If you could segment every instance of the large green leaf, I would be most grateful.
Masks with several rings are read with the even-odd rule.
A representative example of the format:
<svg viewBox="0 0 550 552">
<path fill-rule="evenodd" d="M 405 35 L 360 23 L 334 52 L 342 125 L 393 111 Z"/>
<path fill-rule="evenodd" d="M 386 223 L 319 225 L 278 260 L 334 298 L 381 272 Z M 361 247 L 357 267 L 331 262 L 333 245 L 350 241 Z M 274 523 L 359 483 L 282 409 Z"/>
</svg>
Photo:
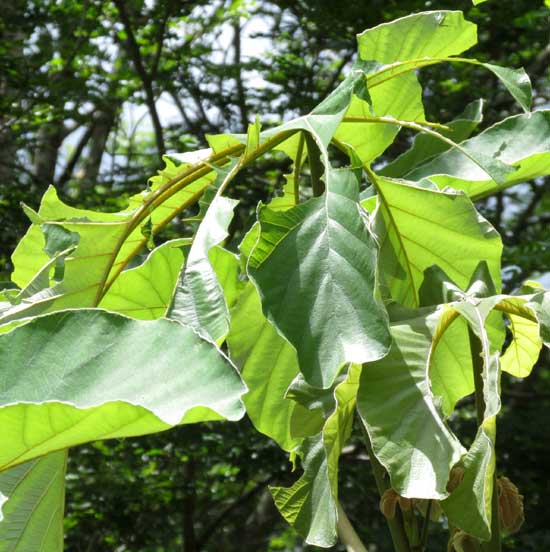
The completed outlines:
<svg viewBox="0 0 550 552">
<path fill-rule="evenodd" d="M 346 362 L 361 363 L 383 357 L 389 346 L 389 334 L 384 309 L 375 296 L 376 246 L 360 208 L 357 176 L 350 169 L 333 170 L 326 193 L 286 211 L 273 211 L 263 206 L 258 213 L 262 231 L 249 259 L 248 272 L 259 290 L 264 311 L 267 317 L 296 349 L 301 370 L 310 384 L 320 387 L 330 387 L 340 367 Z"/>
<path fill-rule="evenodd" d="M 479 262 L 486 261 L 494 281 L 500 286 L 500 260 L 502 245 L 500 237 L 491 225 L 476 211 L 469 198 L 462 193 L 451 190 L 441 191 L 428 186 L 415 185 L 409 182 L 377 177 L 376 184 L 379 200 L 379 208 L 374 220 L 374 230 L 381 244 L 380 263 L 381 279 L 391 297 L 405 306 L 414 307 L 419 305 L 419 290 L 424 278 L 424 271 L 433 265 L 441 267 L 460 288 L 465 289 Z"/>
<path fill-rule="evenodd" d="M 475 24 L 465 20 L 461 11 L 433 11 L 410 15 L 367 30 L 357 36 L 360 57 L 365 60 L 374 60 L 385 64 L 389 64 L 400 61 L 417 60 L 424 58 L 439 58 L 460 54 L 477 43 L 477 29 Z"/>
<path fill-rule="evenodd" d="M 445 424 L 431 393 L 428 375 L 429 354 L 436 325 L 442 311 L 431 307 L 417 310 L 391 310 L 391 322 L 392 346 L 387 356 L 376 362 L 366 364 L 363 368 L 357 400 L 357 406 L 370 438 L 376 456 L 389 473 L 391 485 L 400 495 L 408 497 L 439 499 L 447 497 L 446 486 L 450 470 L 465 452 L 458 440 Z"/>
<path fill-rule="evenodd" d="M 276 505 L 283 516 L 305 539 L 307 543 L 325 548 L 335 545 L 337 534 L 336 527 L 338 519 L 338 462 L 341 451 L 351 432 L 361 369 L 360 365 L 352 365 L 345 380 L 335 387 L 333 394 L 333 411 L 326 420 L 321 433 L 316 436 L 305 439 L 299 450 L 302 461 L 304 473 L 290 488 L 276 487 L 271 489 Z"/>
<path fill-rule="evenodd" d="M 64 531 L 63 523 L 64 509 L 64 489 L 66 458 L 66 452 L 60 451 L 22 464 L 0 474 L 0 494 L 3 493 L 7 499 L 2 511 L 4 518 L 0 514 L 0 552 L 62 552 Z"/>
<path fill-rule="evenodd" d="M 243 416 L 244 410 L 240 397 L 246 390 L 234 368 L 215 346 L 201 339 L 193 330 L 178 323 L 164 319 L 145 322 L 98 310 L 63 311 L 39 318 L 0 337 L 1 380 L 0 395 L 0 425 L 2 429 L 2 444 L 0 448 L 0 470 L 49 452 L 84 442 L 103 438 L 128 436 L 161 431 L 177 424 L 224 418 L 235 420 Z"/>
<path fill-rule="evenodd" d="M 494 158 L 516 167 L 515 171 L 507 175 L 504 183 L 498 184 L 488 178 L 484 171 L 459 151 L 451 149 L 405 175 L 408 180 L 420 180 L 427 177 L 441 188 L 448 186 L 464 190 L 473 200 L 494 193 L 511 185 L 545 175 L 550 174 L 550 110 L 542 110 L 527 114 L 512 116 L 494 125 L 478 135 L 465 141 L 461 145 L 466 151 L 489 158 Z"/>
<path fill-rule="evenodd" d="M 42 227 L 51 228 L 55 226 L 68 232 L 77 234 L 79 238 L 77 248 L 64 261 L 64 273 L 61 281 L 50 279 L 49 286 L 28 297 L 3 314 L 0 325 L 25 316 L 32 316 L 75 306 L 93 306 L 99 294 L 102 283 L 111 269 L 116 252 L 116 245 L 124 234 L 131 218 L 129 214 L 109 214 L 75 209 L 66 205 L 59 200 L 54 188 L 50 187 L 44 196 L 36 220 L 18 246 L 12 257 L 15 269 L 12 275 L 13 281 L 22 287 L 31 282 L 40 269 L 50 261 L 45 249 L 47 245 Z"/>
<path fill-rule="evenodd" d="M 358 35 L 359 55 L 364 60 L 376 61 L 383 65 L 372 71 L 372 77 L 369 81 L 369 88 L 373 89 L 379 84 L 406 71 L 410 71 L 436 63 L 447 61 L 472 64 L 481 66 L 492 72 L 508 90 L 526 112 L 530 110 L 532 95 L 531 82 L 523 69 L 510 69 L 480 62 L 474 59 L 455 57 L 477 43 L 477 30 L 476 25 L 465 20 L 461 12 L 443 10 L 413 14 L 369 29 Z M 399 48 L 394 47 L 399 43 Z"/>
<path fill-rule="evenodd" d="M 328 147 L 352 102 L 357 100 L 366 105 L 372 102 L 366 84 L 366 74 L 369 69 L 370 65 L 359 61 L 354 64 L 352 70 L 334 91 L 314 109 L 307 115 L 294 119 L 289 122 L 262 133 L 261 140 L 273 139 L 278 141 L 276 149 L 283 151 L 295 161 L 299 158 L 302 150 L 307 149 L 311 174 L 315 173 L 313 154 L 317 154 L 324 173 L 325 186 L 329 186 L 331 175 Z M 307 148 L 300 146 L 302 135 Z M 283 138 L 288 135 L 288 139 L 277 140 L 277 135 Z M 276 209 L 280 208 L 275 203 Z"/>
<path fill-rule="evenodd" d="M 289 343 L 279 335 L 274 327 L 263 315 L 259 295 L 250 281 L 246 289 L 241 295 L 231 312 L 231 326 L 227 341 L 231 357 L 240 370 L 242 378 L 250 390 L 243 398 L 247 413 L 256 429 L 275 440 L 282 448 L 289 451 L 302 441 L 292 436 L 290 422 L 297 405 L 294 401 L 284 398 L 287 389 L 298 372 L 298 363 L 295 351 Z"/>
</svg>

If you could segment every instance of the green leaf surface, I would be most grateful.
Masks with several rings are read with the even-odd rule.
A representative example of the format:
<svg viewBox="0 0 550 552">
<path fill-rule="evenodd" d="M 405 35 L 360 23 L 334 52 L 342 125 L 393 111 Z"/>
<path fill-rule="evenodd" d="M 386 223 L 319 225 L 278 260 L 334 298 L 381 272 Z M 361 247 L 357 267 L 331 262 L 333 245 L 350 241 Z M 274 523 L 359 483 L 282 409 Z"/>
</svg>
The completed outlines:
<svg viewBox="0 0 550 552">
<path fill-rule="evenodd" d="M 290 421 L 296 408 L 295 402 L 285 398 L 285 394 L 290 384 L 299 371 L 296 352 L 286 340 L 280 336 L 270 322 L 263 315 L 259 295 L 250 281 L 231 312 L 231 326 L 227 341 L 232 361 L 238 366 L 242 378 L 250 390 L 243 398 L 247 413 L 257 430 L 272 438 L 285 450 L 290 451 L 302 441 L 291 436 Z"/>
<path fill-rule="evenodd" d="M 525 378 L 530 374 L 533 367 L 538 359 L 542 345 L 542 341 L 539 334 L 539 324 L 521 316 L 510 314 L 508 316 L 510 323 L 509 327 L 512 334 L 512 340 L 508 347 L 501 358 L 501 370 L 519 378 Z"/>
<path fill-rule="evenodd" d="M 161 431 L 177 424 L 224 418 L 235 420 L 243 416 L 244 410 L 240 397 L 246 390 L 235 369 L 214 345 L 202 340 L 192 329 L 170 320 L 139 321 L 97 309 L 59 312 L 39 318 L 0 337 L 0 355 L 2 370 L 0 393 L 0 424 L 2 428 L 2 445 L 0 449 L 0 470 L 51 451 L 88 441 L 112 437 L 120 437 Z"/>
<path fill-rule="evenodd" d="M 393 142 L 400 129 L 399 125 L 373 120 L 373 115 L 379 116 L 390 116 L 396 119 L 411 121 L 421 123 L 425 121 L 425 117 L 422 99 L 422 89 L 415 75 L 411 73 L 405 73 L 395 78 L 389 79 L 370 89 L 370 103 L 354 95 L 344 120 L 338 127 L 334 137 L 342 143 L 353 147 L 354 151 L 364 164 L 368 164 L 384 152 Z"/>
<path fill-rule="evenodd" d="M 308 382 L 317 387 L 330 387 L 340 368 L 346 361 L 359 363 L 379 358 L 385 354 L 389 346 L 389 335 L 384 309 L 375 297 L 376 246 L 360 208 L 357 176 L 349 170 L 335 170 L 332 174 L 331 183 L 323 197 L 314 198 L 287 211 L 272 211 L 267 207 L 260 208 L 259 217 L 261 233 L 249 259 L 248 272 L 260 292 L 264 312 L 282 334 L 296 349 L 301 371 Z"/>
<path fill-rule="evenodd" d="M 419 133 L 415 138 L 411 148 L 379 171 L 381 175 L 395 178 L 403 176 L 417 166 L 432 157 L 449 149 L 451 145 L 438 139 L 432 135 Z M 468 138 L 482 120 L 482 115 L 483 101 L 479 100 L 469 104 L 461 115 L 446 125 L 449 130 L 442 130 L 441 134 L 451 139 L 455 142 L 460 142 Z"/>
<path fill-rule="evenodd" d="M 442 507 L 450 522 L 469 534 L 484 540 L 488 540 L 490 536 L 492 483 L 492 478 L 495 468 L 495 459 L 494 442 L 484 430 L 480 429 L 463 462 L 464 476 L 460 484 L 447 499 L 441 502 Z"/>
<path fill-rule="evenodd" d="M 512 69 L 487 63 L 483 63 L 482 65 L 497 76 L 511 94 L 521 106 L 526 113 L 530 112 L 532 100 L 532 89 L 529 77 L 523 69 Z"/>
<path fill-rule="evenodd" d="M 543 290 L 533 295 L 529 300 L 528 307 L 534 312 L 539 324 L 539 334 L 544 344 L 548 347 L 550 347 L 550 291 Z"/>
<path fill-rule="evenodd" d="M 424 271 L 433 265 L 441 267 L 460 288 L 465 289 L 480 260 L 486 261 L 494 281 L 500 286 L 500 260 L 502 245 L 500 237 L 491 225 L 476 211 L 469 198 L 452 190 L 440 191 L 423 187 L 407 182 L 378 177 L 375 181 L 379 196 L 379 208 L 372 226 L 381 246 L 380 259 L 381 278 L 392 298 L 405 306 L 414 307 L 419 305 L 419 290 L 424 278 Z"/>
<path fill-rule="evenodd" d="M 431 386 L 433 392 L 441 402 L 441 408 L 445 416 L 451 415 L 458 400 L 474 392 L 473 364 L 469 341 L 468 322 L 453 309 L 448 306 L 444 307 L 435 332 L 429 357 Z M 438 267 L 428 269 L 420 291 L 421 301 L 426 301 L 429 294 L 432 299 L 425 304 L 444 304 L 463 300 L 465 296 L 488 297 L 496 292 L 487 264 L 481 261 L 472 276 L 466 291 L 458 286 Z M 501 313 L 493 311 L 487 313 L 485 327 L 493 350 L 501 350 L 505 337 L 504 327 Z"/>
<path fill-rule="evenodd" d="M 189 171 L 190 164 L 176 164 L 166 157 L 167 167 L 151 180 L 151 187 L 146 191 L 130 198 L 128 211 L 118 213 L 105 213 L 73 208 L 60 201 L 54 188 L 49 187 L 42 199 L 38 213 L 33 216 L 33 223 L 13 254 L 14 271 L 11 279 L 24 289 L 44 266 L 51 261 L 45 249 L 49 249 L 43 231 L 52 232 L 54 227 L 69 235 L 76 234 L 80 237 L 75 252 L 64 259 L 64 272 L 62 281 L 51 281 L 49 286 L 35 293 L 13 308 L 3 313 L 0 324 L 7 324 L 14 320 L 74 307 L 95 307 L 101 298 L 105 284 L 110 285 L 133 256 L 137 254 L 150 241 L 150 237 L 143 235 L 140 227 L 135 227 L 134 216 L 141 210 L 148 215 L 151 236 L 187 206 L 198 200 L 214 179 L 213 171 L 209 168 L 184 187 L 178 183 L 178 190 L 164 196 L 164 201 L 151 203 L 151 197 L 157 197 L 170 183 L 175 184 Z"/>
<path fill-rule="evenodd" d="M 64 490 L 66 459 L 66 451 L 60 451 L 20 465 L 0 473 L 0 491 L 7 499 L 2 509 L 4 520 L 0 514 L 0 552 L 62 552 L 64 532 L 63 522 L 64 508 Z"/>
<path fill-rule="evenodd" d="M 514 184 L 550 174 L 550 110 L 540 110 L 532 113 L 512 116 L 494 125 L 478 135 L 465 141 L 460 145 L 466 150 L 485 157 L 498 159 L 508 165 L 516 166 L 515 171 L 507 175 L 504 184 L 497 184 L 488 178 L 483 170 L 460 152 L 456 150 L 450 150 L 439 155 L 406 175 L 406 179 L 418 181 L 427 177 L 441 188 L 448 186 L 463 190 L 474 200 L 496 192 Z"/>
<path fill-rule="evenodd" d="M 171 154 L 163 156 L 165 167 L 154 176 L 149 179 L 149 185 L 148 189 L 130 198 L 128 207 L 129 211 L 140 208 L 146 200 L 173 182 L 190 172 L 191 167 L 205 158 L 212 152 L 208 150 L 200 150 L 193 155 L 187 154 Z M 152 225 L 155 233 L 159 226 L 172 219 L 175 215 L 181 213 L 184 207 L 197 202 L 206 189 L 212 184 L 217 174 L 213 171 L 202 171 L 206 173 L 188 184 L 177 191 L 161 202 L 156 202 L 153 209 L 149 209 Z"/>
<path fill-rule="evenodd" d="M 167 242 L 152 251 L 144 262 L 137 267 L 122 272 L 114 282 L 101 302 L 99 306 L 104 309 L 120 313 L 133 318 L 147 320 L 156 319 L 164 316 L 171 301 L 174 289 L 184 258 L 182 248 L 187 240 L 180 239 Z"/>
<path fill-rule="evenodd" d="M 477 43 L 477 30 L 476 25 L 464 19 L 462 12 L 456 11 L 432 11 L 410 15 L 375 27 L 367 30 L 357 36 L 360 57 L 364 60 L 373 60 L 386 64 L 402 61 L 415 60 L 422 58 L 437 58 L 458 55 Z"/>
<path fill-rule="evenodd" d="M 59 201 L 54 188 L 50 186 L 42 199 L 39 214 L 43 224 L 33 224 L 19 244 L 12 257 L 15 268 L 11 278 L 22 287 L 27 286 L 50 260 L 45 250 L 47 246 L 42 226 L 50 230 L 55 226 L 66 233 L 76 233 L 79 237 L 78 245 L 75 251 L 64 259 L 64 272 L 62 281 L 50 280 L 48 287 L 38 291 L 5 313 L 0 320 L 0 325 L 24 317 L 33 316 L 76 306 L 93 306 L 105 277 L 110 272 L 115 255 L 115 245 L 124 233 L 130 220 L 130 215 L 122 213 L 116 214 L 100 213 L 72 208 Z M 129 243 L 125 249 L 132 248 Z"/>
<path fill-rule="evenodd" d="M 335 544 L 337 537 L 336 525 L 338 520 L 338 461 L 342 448 L 351 434 L 361 367 L 357 365 L 352 365 L 345 380 L 335 387 L 333 395 L 333 412 L 326 420 L 321 433 L 316 436 L 305 439 L 299 451 L 302 461 L 304 473 L 291 487 L 272 487 L 271 491 L 277 507 L 283 516 L 309 544 L 324 547 L 329 547 Z"/>
<path fill-rule="evenodd" d="M 376 362 L 365 364 L 362 372 L 357 402 L 359 412 L 367 430 L 376 456 L 389 473 L 391 485 L 401 496 L 430 499 L 440 499 L 447 496 L 446 487 L 450 470 L 465 451 L 458 440 L 445 424 L 430 389 L 428 374 L 428 361 L 434 330 L 441 313 L 441 309 L 426 308 L 417 310 L 391 310 L 392 322 L 391 326 L 392 346 L 387 356 Z"/>
</svg>

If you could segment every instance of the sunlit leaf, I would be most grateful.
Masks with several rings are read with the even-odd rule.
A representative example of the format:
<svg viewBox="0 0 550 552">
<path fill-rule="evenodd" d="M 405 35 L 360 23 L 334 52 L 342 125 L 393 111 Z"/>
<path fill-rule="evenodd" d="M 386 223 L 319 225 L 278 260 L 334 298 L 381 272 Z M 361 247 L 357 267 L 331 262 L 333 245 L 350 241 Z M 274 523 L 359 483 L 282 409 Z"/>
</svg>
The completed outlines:
<svg viewBox="0 0 550 552">
<path fill-rule="evenodd" d="M 413 307 L 419 305 L 419 289 L 424 279 L 424 271 L 433 265 L 440 266 L 459 287 L 465 289 L 479 261 L 487 261 L 492 278 L 500 285 L 500 260 L 502 245 L 500 237 L 494 229 L 475 209 L 468 197 L 452 190 L 443 191 L 402 181 L 380 177 L 376 179 L 380 207 L 375 217 L 373 228 L 381 245 L 380 262 L 381 276 L 392 298 L 405 306 Z"/>
<path fill-rule="evenodd" d="M 163 244 L 151 252 L 145 261 L 137 267 L 122 272 L 109 289 L 99 305 L 102 308 L 124 314 L 133 318 L 148 320 L 159 318 L 165 314 L 171 300 L 174 289 L 184 258 L 182 248 L 187 240 L 173 240 Z"/>
<path fill-rule="evenodd" d="M 382 24 L 361 33 L 357 37 L 360 57 L 365 60 L 373 60 L 386 64 L 390 64 L 398 61 L 415 60 L 423 58 L 452 56 L 462 53 L 477 43 L 477 34 L 476 25 L 464 19 L 462 12 L 456 11 L 433 11 L 411 15 Z"/>
<path fill-rule="evenodd" d="M 120 437 L 161 431 L 177 424 L 224 418 L 237 420 L 245 413 L 240 397 L 246 390 L 234 368 L 213 345 L 201 339 L 189 328 L 170 320 L 140 321 L 99 310 L 79 310 L 59 312 L 39 318 L 0 337 L 0 357 L 2 361 L 2 375 L 0 391 L 0 424 L 2 428 L 2 445 L 0 449 L 0 470 L 48 452 L 88 441 L 112 437 Z"/>
<path fill-rule="evenodd" d="M 295 402 L 285 398 L 287 389 L 299 370 L 296 352 L 286 340 L 280 336 L 272 325 L 263 315 L 259 295 L 250 282 L 232 310 L 231 327 L 227 340 L 231 358 L 240 369 L 241 376 L 250 390 L 243 398 L 247 413 L 256 428 L 273 439 L 284 449 L 289 451 L 302 441 L 291 436 L 290 420 L 296 407 Z"/>
</svg>

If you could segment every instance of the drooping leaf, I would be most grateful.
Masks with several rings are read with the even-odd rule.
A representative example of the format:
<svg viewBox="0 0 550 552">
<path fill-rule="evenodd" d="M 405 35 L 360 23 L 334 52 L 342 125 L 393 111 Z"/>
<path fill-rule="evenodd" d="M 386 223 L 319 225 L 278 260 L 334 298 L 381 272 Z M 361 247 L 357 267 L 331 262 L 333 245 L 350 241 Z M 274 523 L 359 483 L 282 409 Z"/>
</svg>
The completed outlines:
<svg viewBox="0 0 550 552">
<path fill-rule="evenodd" d="M 219 342 L 225 338 L 229 329 L 229 314 L 223 291 L 209 257 L 209 253 L 212 248 L 222 242 L 228 235 L 227 230 L 232 218 L 237 201 L 221 196 L 214 198 L 199 227 L 190 250 L 168 314 L 168 318 L 180 321 L 191 326 L 199 333 L 214 342 Z"/>
<path fill-rule="evenodd" d="M 0 494 L 4 494 L 7 500 L 2 509 L 4 520 L 0 514 L 0 552 L 27 552 L 31 551 L 50 552 L 62 552 L 64 532 L 63 522 L 64 510 L 64 489 L 66 462 L 66 451 L 60 451 L 51 453 L 41 458 L 27 462 L 0 473 Z"/>
<path fill-rule="evenodd" d="M 415 138 L 412 147 L 406 152 L 380 170 L 379 174 L 389 177 L 401 177 L 423 162 L 436 155 L 449 149 L 451 145 L 438 139 L 432 135 L 419 133 Z M 451 139 L 455 142 L 460 142 L 468 138 L 482 120 L 482 113 L 483 101 L 479 100 L 469 104 L 461 115 L 454 120 L 447 124 L 448 130 L 442 130 L 441 134 Z"/>
<path fill-rule="evenodd" d="M 494 442 L 484 430 L 480 429 L 463 462 L 464 474 L 462 481 L 446 500 L 442 501 L 442 507 L 450 522 L 459 527 L 467 533 L 483 540 L 488 540 L 490 536 L 491 512 L 492 478 L 495 468 L 495 459 Z"/>
<path fill-rule="evenodd" d="M 496 75 L 515 99 L 516 99 L 526 113 L 530 112 L 532 99 L 532 89 L 530 80 L 524 69 L 512 69 L 487 63 L 483 63 L 482 65 Z"/>
<path fill-rule="evenodd" d="M 501 406 L 499 392 L 500 380 L 499 351 L 493 349 L 485 327 L 485 322 L 494 305 L 498 303 L 498 297 L 489 297 L 485 301 L 466 296 L 463 301 L 453 303 L 452 308 L 459 312 L 467 321 L 472 332 L 469 338 L 479 340 L 479 346 L 471 346 L 472 353 L 477 355 L 475 347 L 479 347 L 480 359 L 475 358 L 474 363 L 482 361 L 481 377 L 483 389 L 475 391 L 482 393 L 484 406 L 483 415 L 476 437 L 464 461 L 464 477 L 462 481 L 449 497 L 441 503 L 451 523 L 471 535 L 483 540 L 489 540 L 491 533 L 491 506 L 494 482 L 495 459 L 496 418 Z"/>
<path fill-rule="evenodd" d="M 546 290 L 542 290 L 535 293 L 529 300 L 528 306 L 534 313 L 539 324 L 539 334 L 544 344 L 548 347 L 550 347 L 550 292 Z"/>
<path fill-rule="evenodd" d="M 505 183 L 497 184 L 488 178 L 482 169 L 458 151 L 450 150 L 439 155 L 406 175 L 407 179 L 417 181 L 427 177 L 441 188 L 448 186 L 463 190 L 474 200 L 495 193 L 511 185 L 545 175 L 550 174 L 550 110 L 540 110 L 532 113 L 512 116 L 494 125 L 478 135 L 465 141 L 461 145 L 465 150 L 500 160 L 505 163 L 517 167 L 514 172 L 507 175 Z"/>
<path fill-rule="evenodd" d="M 444 307 L 433 340 L 429 356 L 431 389 L 441 403 L 442 412 L 446 416 L 451 415 L 458 400 L 474 392 L 473 363 L 471 352 L 467 321 L 453 309 Z M 421 304 L 435 305 L 462 301 L 465 296 L 488 297 L 497 293 L 486 261 L 480 261 L 471 277 L 469 284 L 461 289 L 438 267 L 431 267 L 426 272 L 420 291 Z M 485 322 L 485 328 L 493 350 L 500 350 L 504 342 L 505 334 L 501 312 L 488 312 Z M 428 293 L 431 297 L 431 301 L 426 302 Z"/>
<path fill-rule="evenodd" d="M 361 366 L 352 364 L 345 380 L 335 387 L 333 396 L 334 406 L 333 412 L 326 420 L 321 433 L 316 436 L 305 439 L 299 451 L 302 461 L 304 473 L 290 488 L 276 487 L 270 488 L 276 505 L 283 516 L 309 544 L 324 547 L 329 547 L 335 544 L 337 537 L 336 527 L 338 519 L 338 462 L 341 451 L 351 433 Z"/>
<path fill-rule="evenodd" d="M 63 311 L 39 318 L 0 337 L 0 355 L 2 370 L 0 393 L 0 425 L 2 429 L 0 452 L 0 470 L 49 452 L 92 440 L 157 432 L 177 424 L 224 418 L 235 420 L 243 416 L 244 410 L 240 397 L 246 390 L 235 369 L 215 346 L 201 339 L 193 330 L 178 323 L 164 319 L 145 321 L 135 320 L 97 309 L 93 310 Z"/>
<path fill-rule="evenodd" d="M 359 363 L 377 359 L 385 354 L 389 345 L 389 336 L 384 309 L 375 297 L 376 246 L 360 208 L 357 177 L 351 170 L 334 170 L 332 174 L 330 186 L 322 197 L 314 198 L 287 211 L 272 211 L 267 207 L 260 208 L 259 217 L 261 233 L 249 259 L 248 272 L 260 292 L 263 309 L 267 317 L 296 349 L 301 370 L 308 382 L 319 387 L 330 387 L 340 367 L 347 362 Z"/>
<path fill-rule="evenodd" d="M 392 488 L 400 495 L 406 497 L 440 499 L 447 496 L 446 487 L 450 470 L 465 451 L 458 440 L 445 424 L 430 389 L 428 373 L 428 360 L 433 334 L 442 310 L 431 307 L 417 310 L 399 309 L 390 311 L 392 322 L 391 326 L 392 346 L 387 356 L 378 361 L 366 364 L 362 372 L 357 401 L 358 410 L 367 430 L 376 456 L 389 473 Z"/>
</svg>

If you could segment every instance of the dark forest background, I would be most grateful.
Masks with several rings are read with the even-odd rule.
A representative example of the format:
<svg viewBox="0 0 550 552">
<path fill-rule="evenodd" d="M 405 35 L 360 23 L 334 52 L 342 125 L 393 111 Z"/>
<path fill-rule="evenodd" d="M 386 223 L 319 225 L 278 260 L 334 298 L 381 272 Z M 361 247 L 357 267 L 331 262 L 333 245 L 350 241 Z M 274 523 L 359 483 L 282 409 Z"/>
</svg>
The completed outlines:
<svg viewBox="0 0 550 552">
<path fill-rule="evenodd" d="M 11 252 L 29 225 L 19 203 L 36 207 L 44 190 L 53 183 L 68 204 L 112 211 L 123 210 L 126 198 L 144 188 L 147 178 L 163 166 L 162 154 L 206 147 L 204 133 L 241 132 L 258 114 L 264 128 L 309 111 L 335 87 L 355 58 L 355 33 L 413 12 L 437 9 L 460 9 L 479 26 L 479 44 L 472 53 L 480 60 L 511 67 L 525 66 L 535 90 L 534 109 L 550 106 L 550 9 L 543 0 L 490 0 L 474 8 L 469 1 L 370 0 L 339 2 L 332 0 L 146 0 L 21 0 L 1 3 L 0 26 L 0 280 L 9 280 Z M 73 552 L 272 551 L 312 550 L 282 521 L 271 502 L 268 484 L 285 484 L 294 479 L 288 460 L 274 443 L 255 432 L 246 419 L 239 423 L 187 426 L 154 436 L 90 444 L 73 450 L 68 473 L 66 550 Z M 547 349 L 529 380 L 502 377 L 503 407 L 498 428 L 499 472 L 514 480 L 525 498 L 526 522 L 521 532 L 505 540 L 505 551 L 538 552 L 550 549 L 548 457 L 550 453 L 550 361 Z M 538 277 L 550 285 L 550 179 L 525 183 L 477 205 L 503 236 L 505 247 L 503 263 L 506 292 L 516 289 L 524 279 Z M 453 119 L 470 100 L 486 99 L 482 129 L 520 109 L 492 77 L 477 67 L 456 65 L 433 66 L 422 71 L 427 116 L 442 122 Z M 358 439 L 352 441 L 342 455 L 341 501 L 370 550 L 382 552 L 391 550 L 367 456 Z M 241 203 L 237 224 L 244 226 L 254 204 L 280 190 L 287 162 L 273 157 L 246 171 L 237 188 Z M 464 399 L 451 422 L 467 436 L 474 429 L 473 401 Z M 403 131 L 388 155 L 400 154 L 410 143 L 411 135 Z M 446 547 L 441 525 L 441 539 L 432 544 L 435 552 Z M 175 223 L 163 237 L 179 233 Z"/>
</svg>

